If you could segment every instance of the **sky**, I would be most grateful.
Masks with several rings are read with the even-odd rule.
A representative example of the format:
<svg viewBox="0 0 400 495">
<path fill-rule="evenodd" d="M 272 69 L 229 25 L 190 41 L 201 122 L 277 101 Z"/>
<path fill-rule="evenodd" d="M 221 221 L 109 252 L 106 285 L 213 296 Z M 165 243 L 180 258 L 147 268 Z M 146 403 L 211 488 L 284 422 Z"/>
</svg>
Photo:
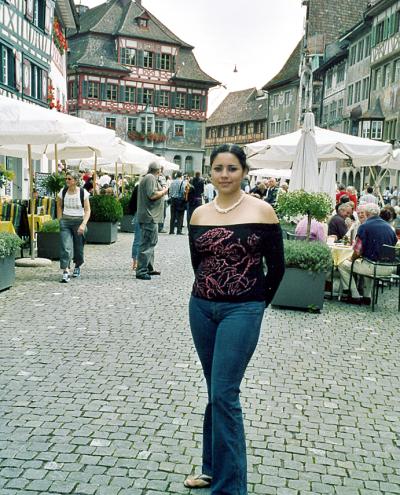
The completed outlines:
<svg viewBox="0 0 400 495">
<path fill-rule="evenodd" d="M 194 53 L 201 69 L 225 86 L 209 90 L 209 115 L 229 92 L 254 87 L 260 88 L 270 80 L 282 67 L 302 36 L 304 27 L 305 7 L 301 7 L 302 0 L 142 0 L 142 5 L 180 38 L 194 47 Z M 104 3 L 103 0 L 75 0 L 75 2 L 92 7 Z M 237 72 L 233 72 L 236 65 Z"/>
</svg>

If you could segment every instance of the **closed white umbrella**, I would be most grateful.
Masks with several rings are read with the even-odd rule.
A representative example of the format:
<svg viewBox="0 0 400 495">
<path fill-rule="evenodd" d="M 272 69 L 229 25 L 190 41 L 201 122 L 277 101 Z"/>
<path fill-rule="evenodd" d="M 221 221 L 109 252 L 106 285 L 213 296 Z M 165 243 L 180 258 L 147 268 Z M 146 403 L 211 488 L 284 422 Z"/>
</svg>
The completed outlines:
<svg viewBox="0 0 400 495">
<path fill-rule="evenodd" d="M 319 178 L 319 192 L 323 192 L 328 194 L 334 202 L 336 197 L 336 162 L 330 162 L 322 162 L 320 167 Z"/>
<path fill-rule="evenodd" d="M 315 125 L 314 116 L 312 113 L 306 113 L 305 115 L 303 127 L 301 131 L 301 136 L 296 148 L 295 158 L 293 164 L 292 174 L 289 186 L 289 191 L 303 190 L 309 192 L 318 192 L 319 188 L 318 166 L 317 147 L 314 129 Z"/>
</svg>

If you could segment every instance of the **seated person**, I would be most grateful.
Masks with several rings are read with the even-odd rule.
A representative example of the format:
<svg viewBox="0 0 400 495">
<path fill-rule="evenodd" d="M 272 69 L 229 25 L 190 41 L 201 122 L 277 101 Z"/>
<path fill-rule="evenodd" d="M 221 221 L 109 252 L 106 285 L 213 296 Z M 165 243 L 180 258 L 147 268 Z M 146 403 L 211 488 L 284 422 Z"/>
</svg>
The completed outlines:
<svg viewBox="0 0 400 495">
<path fill-rule="evenodd" d="M 381 209 L 380 213 L 380 217 L 387 222 L 392 226 L 393 230 L 395 230 L 394 223 L 394 222 L 397 217 L 396 211 L 395 211 L 394 207 L 390 206 L 391 205 L 386 205 Z"/>
<path fill-rule="evenodd" d="M 349 237 L 351 244 L 354 241 L 357 235 L 358 229 L 365 221 L 366 220 L 365 209 L 366 204 L 362 204 L 357 207 L 357 211 L 356 212 L 357 214 L 355 222 L 353 222 L 346 235 Z"/>
<path fill-rule="evenodd" d="M 336 215 L 332 216 L 328 224 L 328 236 L 332 236 L 335 235 L 337 240 L 341 241 L 347 233 L 349 227 L 346 223 L 346 219 L 351 217 L 353 210 L 349 203 L 346 203 L 339 205 Z"/>
<path fill-rule="evenodd" d="M 379 217 L 380 209 L 378 205 L 374 204 L 366 204 L 364 209 L 367 220 L 359 227 L 353 254 L 352 259 L 343 261 L 338 267 L 339 272 L 344 290 L 348 288 L 350 283 L 350 274 L 352 261 L 355 260 L 353 268 L 353 272 L 360 275 L 365 275 L 372 276 L 374 272 L 374 266 L 367 260 L 376 261 L 379 259 L 381 249 L 384 244 L 393 246 L 396 245 L 397 239 L 393 230 L 389 224 Z M 364 277 L 364 285 L 363 298 L 361 298 L 353 279 L 351 283 L 351 295 L 343 301 L 353 304 L 359 304 L 363 303 L 367 305 L 371 304 L 372 279 Z M 376 274 L 380 276 L 390 275 L 392 272 L 392 267 L 386 267 L 382 266 L 376 268 Z"/>
<path fill-rule="evenodd" d="M 324 242 L 326 241 L 326 230 L 323 223 L 316 220 L 312 218 L 310 229 L 310 240 L 314 240 Z M 295 230 L 295 234 L 302 237 L 307 235 L 308 216 L 306 216 L 301 219 L 297 225 Z"/>
</svg>

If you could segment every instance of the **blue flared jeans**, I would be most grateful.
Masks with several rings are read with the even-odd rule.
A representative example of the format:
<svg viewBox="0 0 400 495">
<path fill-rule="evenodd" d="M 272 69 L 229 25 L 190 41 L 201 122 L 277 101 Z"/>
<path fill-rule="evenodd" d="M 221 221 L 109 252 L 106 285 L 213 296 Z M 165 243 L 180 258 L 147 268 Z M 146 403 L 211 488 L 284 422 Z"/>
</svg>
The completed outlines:
<svg viewBox="0 0 400 495">
<path fill-rule="evenodd" d="M 84 248 L 86 233 L 84 235 L 78 234 L 78 229 L 83 220 L 83 217 L 77 217 L 63 216 L 60 220 L 60 268 L 65 270 L 65 269 L 70 268 L 72 258 L 76 267 L 80 267 L 84 262 Z"/>
<path fill-rule="evenodd" d="M 191 330 L 195 346 L 201 362 L 207 385 L 208 401 L 205 412 L 203 428 L 203 461 L 202 472 L 213 478 L 211 489 L 211 495 L 247 495 L 247 471 L 246 446 L 242 412 L 239 398 L 241 381 L 257 344 L 266 303 L 258 301 L 238 303 L 209 301 L 191 296 L 189 306 L 189 314 Z"/>
</svg>

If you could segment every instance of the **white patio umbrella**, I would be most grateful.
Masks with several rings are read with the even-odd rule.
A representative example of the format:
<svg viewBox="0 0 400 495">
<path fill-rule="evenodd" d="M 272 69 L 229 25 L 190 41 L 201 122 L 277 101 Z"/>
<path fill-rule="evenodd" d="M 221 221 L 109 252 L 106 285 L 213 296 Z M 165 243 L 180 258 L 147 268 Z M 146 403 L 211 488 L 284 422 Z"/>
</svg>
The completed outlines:
<svg viewBox="0 0 400 495">
<path fill-rule="evenodd" d="M 313 113 L 306 113 L 301 131 L 301 136 L 296 148 L 295 158 L 293 162 L 292 175 L 289 185 L 289 191 L 303 190 L 309 192 L 318 192 L 319 188 L 318 166 L 317 147 L 315 136 L 315 121 Z"/>
<path fill-rule="evenodd" d="M 253 169 L 249 171 L 249 175 L 251 176 L 260 177 L 265 177 L 263 178 L 270 177 L 279 178 L 290 179 L 292 172 L 291 170 L 283 169 L 262 168 L 264 169 Z"/>
<path fill-rule="evenodd" d="M 387 143 L 381 142 L 315 127 L 315 139 L 317 147 L 317 157 L 319 161 L 331 161 L 335 160 L 352 159 L 354 166 L 366 166 L 375 165 L 387 159 L 389 159 L 392 153 L 392 146 Z M 249 144 L 244 147 L 247 155 L 247 160 L 251 168 L 261 168 L 271 166 L 275 168 L 291 168 L 292 164 L 295 160 L 296 150 L 302 134 L 302 130 L 300 129 L 292 133 L 261 141 Z"/>
<path fill-rule="evenodd" d="M 84 120 L 69 116 L 66 116 L 58 112 L 42 108 L 36 105 L 30 104 L 14 99 L 0 96 L 0 153 L 3 153 L 3 149 L 8 148 L 13 145 L 22 145 L 26 146 L 26 151 L 25 155 L 28 159 L 30 183 L 31 242 L 31 258 L 34 259 L 34 235 L 35 231 L 34 216 L 33 185 L 32 145 L 37 145 L 62 143 L 66 141 L 70 133 L 75 132 L 80 132 L 85 123 Z"/>
<path fill-rule="evenodd" d="M 330 196 L 334 202 L 335 201 L 336 193 L 336 162 L 325 162 L 325 161 L 321 163 L 319 174 L 319 191 L 324 192 Z"/>
<path fill-rule="evenodd" d="M 162 157 L 158 157 L 158 163 L 164 168 L 164 172 L 170 172 L 179 170 L 179 165 L 176 164 L 167 160 L 165 157 L 161 156 Z"/>
</svg>

